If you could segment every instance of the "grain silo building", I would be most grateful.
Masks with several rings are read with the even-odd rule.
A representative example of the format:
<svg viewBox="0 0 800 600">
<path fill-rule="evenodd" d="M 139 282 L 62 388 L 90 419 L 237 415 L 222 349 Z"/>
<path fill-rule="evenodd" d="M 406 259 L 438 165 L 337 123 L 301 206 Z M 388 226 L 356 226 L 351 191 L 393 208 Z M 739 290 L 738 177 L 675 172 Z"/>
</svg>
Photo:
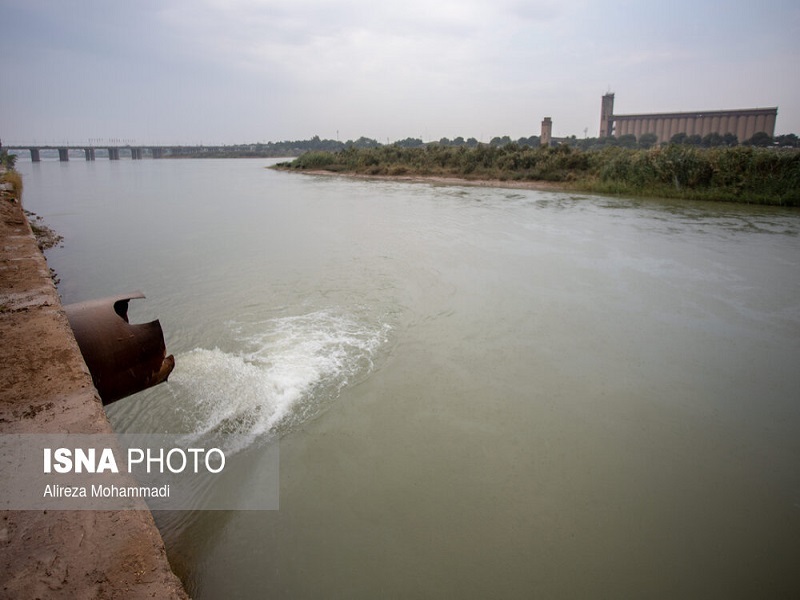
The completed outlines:
<svg viewBox="0 0 800 600">
<path fill-rule="evenodd" d="M 733 134 L 742 142 L 752 137 L 755 133 L 764 132 L 773 138 L 778 107 L 666 113 L 615 115 L 613 111 L 614 93 L 607 93 L 602 97 L 601 112 L 600 137 L 618 136 L 633 134 L 638 139 L 641 135 L 651 133 L 656 135 L 659 143 L 668 141 L 677 133 L 705 136 L 714 132 L 720 135 Z"/>
</svg>

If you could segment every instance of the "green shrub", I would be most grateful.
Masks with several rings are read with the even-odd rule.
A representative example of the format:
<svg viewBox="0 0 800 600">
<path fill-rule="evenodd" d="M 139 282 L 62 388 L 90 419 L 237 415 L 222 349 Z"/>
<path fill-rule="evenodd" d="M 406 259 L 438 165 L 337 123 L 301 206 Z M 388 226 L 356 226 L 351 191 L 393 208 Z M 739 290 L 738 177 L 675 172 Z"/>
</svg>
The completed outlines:
<svg viewBox="0 0 800 600">
<path fill-rule="evenodd" d="M 17 157 L 17 155 L 9 154 L 7 150 L 3 149 L 0 152 L 0 166 L 4 167 L 8 169 L 14 169 Z"/>
<path fill-rule="evenodd" d="M 297 159 L 291 163 L 292 168 L 301 169 L 325 169 L 335 163 L 334 154 L 327 152 L 315 151 L 303 154 Z"/>
<path fill-rule="evenodd" d="M 8 170 L 0 175 L 0 181 L 7 183 L 10 183 L 13 189 L 12 194 L 17 200 L 21 200 L 23 189 L 23 183 L 21 175 L 16 170 Z"/>
</svg>

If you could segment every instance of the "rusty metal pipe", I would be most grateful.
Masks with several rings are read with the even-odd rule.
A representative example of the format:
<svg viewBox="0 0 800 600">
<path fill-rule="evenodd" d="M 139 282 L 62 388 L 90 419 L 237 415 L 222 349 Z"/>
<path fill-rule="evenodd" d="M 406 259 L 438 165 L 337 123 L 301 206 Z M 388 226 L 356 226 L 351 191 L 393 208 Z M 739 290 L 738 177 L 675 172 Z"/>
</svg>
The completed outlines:
<svg viewBox="0 0 800 600">
<path fill-rule="evenodd" d="M 78 344 L 96 387 L 104 404 L 108 404 L 150 387 L 166 381 L 175 364 L 173 355 L 167 356 L 162 329 L 158 320 L 143 324 L 130 324 L 128 318 L 128 306 L 131 299 L 146 298 L 140 291 L 122 295 L 86 301 L 68 305 L 64 308 Z"/>
</svg>

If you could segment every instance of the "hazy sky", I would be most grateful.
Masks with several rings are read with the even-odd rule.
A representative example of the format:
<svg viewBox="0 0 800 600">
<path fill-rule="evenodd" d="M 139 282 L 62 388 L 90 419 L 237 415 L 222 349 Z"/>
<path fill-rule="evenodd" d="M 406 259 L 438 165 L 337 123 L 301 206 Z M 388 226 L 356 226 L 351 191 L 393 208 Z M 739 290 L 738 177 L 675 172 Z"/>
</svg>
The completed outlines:
<svg viewBox="0 0 800 600">
<path fill-rule="evenodd" d="M 800 3 L 796 0 L 669 0 L 665 2 L 612 0 L 99 0 L 0 0 L 0 137 L 6 145 L 16 142 L 58 143 L 114 138 L 140 143 L 235 143 L 319 137 L 346 140 L 366 136 L 383 142 L 407 138 L 474 137 L 486 142 L 495 136 L 538 136 L 542 117 L 552 116 L 554 136 L 598 136 L 601 94 L 614 90 L 617 114 L 779 106 L 776 133 L 800 133 Z"/>
</svg>

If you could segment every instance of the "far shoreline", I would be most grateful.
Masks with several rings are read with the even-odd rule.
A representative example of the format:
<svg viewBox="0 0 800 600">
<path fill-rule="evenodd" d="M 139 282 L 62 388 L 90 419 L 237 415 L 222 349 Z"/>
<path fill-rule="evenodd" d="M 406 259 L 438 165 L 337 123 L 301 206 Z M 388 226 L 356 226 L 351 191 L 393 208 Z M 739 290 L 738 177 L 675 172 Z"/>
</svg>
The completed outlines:
<svg viewBox="0 0 800 600">
<path fill-rule="evenodd" d="M 542 191 L 587 193 L 564 182 L 535 181 L 533 180 L 519 181 L 496 179 L 471 179 L 439 175 L 388 175 L 330 171 L 322 169 L 296 170 L 292 169 L 278 168 L 271 166 L 274 170 L 305 175 L 336 176 L 355 179 L 413 183 L 423 183 L 445 185 L 529 190 Z"/>
<path fill-rule="evenodd" d="M 747 146 L 707 148 L 673 144 L 651 149 L 631 149 L 609 147 L 596 151 L 584 151 L 566 146 L 534 148 L 508 144 L 501 146 L 479 146 L 473 149 L 434 145 L 421 148 L 390 147 L 350 149 L 340 152 L 309 151 L 289 162 L 275 164 L 273 168 L 324 175 L 336 174 L 373 179 L 440 184 L 584 193 L 616 196 L 695 200 L 781 206 L 800 206 L 800 151 L 763 149 Z"/>
<path fill-rule="evenodd" d="M 699 199 L 628 193 L 617 193 L 584 189 L 566 182 L 556 182 L 537 180 L 528 180 L 520 181 L 496 179 L 469 179 L 455 176 L 433 175 L 395 175 L 371 174 L 343 171 L 331 171 L 323 169 L 291 169 L 274 165 L 264 167 L 286 173 L 315 176 L 336 177 L 367 181 L 377 181 L 485 188 L 504 189 L 511 189 L 572 194 L 578 194 L 582 196 L 596 196 L 621 199 L 695 203 L 702 202 L 707 206 L 716 205 L 727 205 L 773 209 L 798 210 L 798 206 L 756 203 L 739 200 L 729 200 Z"/>
</svg>

